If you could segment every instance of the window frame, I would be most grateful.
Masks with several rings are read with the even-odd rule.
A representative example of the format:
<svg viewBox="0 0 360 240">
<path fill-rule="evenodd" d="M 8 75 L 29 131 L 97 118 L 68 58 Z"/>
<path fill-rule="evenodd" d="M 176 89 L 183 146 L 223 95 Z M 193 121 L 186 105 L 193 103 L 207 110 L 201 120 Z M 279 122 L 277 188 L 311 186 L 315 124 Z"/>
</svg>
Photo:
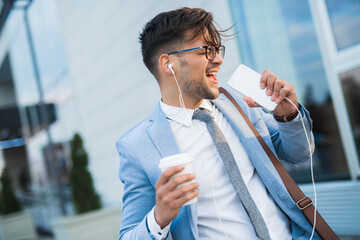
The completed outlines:
<svg viewBox="0 0 360 240">
<path fill-rule="evenodd" d="M 360 44 L 357 44 L 339 51 L 337 48 L 328 10 L 326 4 L 326 0 L 308 0 L 319 44 L 325 71 L 329 84 L 329 89 L 333 100 L 333 104 L 340 132 L 351 179 L 355 182 L 360 175 L 359 157 L 356 148 L 355 140 L 344 96 L 342 90 L 340 75 L 341 74 L 353 69 L 360 67 Z"/>
</svg>

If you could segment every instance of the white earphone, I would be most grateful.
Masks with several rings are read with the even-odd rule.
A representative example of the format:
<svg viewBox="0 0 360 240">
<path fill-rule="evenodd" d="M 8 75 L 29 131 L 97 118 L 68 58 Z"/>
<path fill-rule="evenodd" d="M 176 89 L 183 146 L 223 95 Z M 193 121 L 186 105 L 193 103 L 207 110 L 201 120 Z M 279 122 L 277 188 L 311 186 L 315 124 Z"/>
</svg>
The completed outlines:
<svg viewBox="0 0 360 240">
<path fill-rule="evenodd" d="M 173 75 L 175 75 L 174 71 L 172 67 L 172 64 L 168 64 L 168 68 L 169 68 Z"/>
</svg>

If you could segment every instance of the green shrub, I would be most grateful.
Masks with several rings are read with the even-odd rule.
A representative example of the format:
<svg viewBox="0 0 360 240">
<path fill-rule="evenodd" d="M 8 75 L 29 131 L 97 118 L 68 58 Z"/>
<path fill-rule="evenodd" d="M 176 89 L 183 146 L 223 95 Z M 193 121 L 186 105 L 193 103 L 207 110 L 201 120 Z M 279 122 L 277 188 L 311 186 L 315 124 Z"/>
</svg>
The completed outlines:
<svg viewBox="0 0 360 240">
<path fill-rule="evenodd" d="M 72 166 L 70 176 L 70 182 L 72 189 L 72 195 L 74 206 L 78 214 L 101 208 L 100 197 L 96 192 L 93 184 L 93 180 L 90 173 L 88 169 L 88 156 L 84 148 L 82 139 L 79 134 L 75 134 L 72 140 L 71 145 L 71 154 Z"/>
<path fill-rule="evenodd" d="M 1 178 L 1 184 L 0 205 L 0 209 L 2 214 L 8 214 L 21 211 L 22 208 L 20 203 L 16 197 L 14 193 L 14 192 L 10 175 L 8 170 L 5 168 L 3 172 L 3 174 Z"/>
</svg>

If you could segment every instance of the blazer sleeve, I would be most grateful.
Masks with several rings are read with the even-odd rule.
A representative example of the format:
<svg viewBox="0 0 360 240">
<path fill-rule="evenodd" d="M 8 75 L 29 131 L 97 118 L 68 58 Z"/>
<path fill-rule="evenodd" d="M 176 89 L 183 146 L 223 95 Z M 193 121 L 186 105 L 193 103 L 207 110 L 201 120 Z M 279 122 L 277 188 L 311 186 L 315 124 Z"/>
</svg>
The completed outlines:
<svg viewBox="0 0 360 240">
<path fill-rule="evenodd" d="M 116 144 L 118 152 L 120 156 L 120 160 L 119 177 L 124 185 L 122 219 L 119 239 L 126 240 L 138 240 L 155 239 L 148 230 L 147 223 L 147 216 L 155 204 L 155 191 L 142 167 L 134 153 L 127 146 L 126 142 L 119 140 Z"/>
<path fill-rule="evenodd" d="M 312 131 L 312 121 L 309 112 L 300 104 L 300 110 L 302 118 L 303 118 L 307 136 L 308 136 L 310 142 L 308 143 L 302 123 L 300 117 L 299 117 L 292 121 L 288 122 L 279 122 L 275 120 L 271 114 L 267 114 L 260 108 L 258 110 L 268 129 L 270 134 L 271 140 L 275 149 L 276 153 L 279 158 L 288 162 L 297 163 L 306 161 L 309 159 L 309 155 L 312 154 L 315 148 L 314 139 Z"/>
</svg>

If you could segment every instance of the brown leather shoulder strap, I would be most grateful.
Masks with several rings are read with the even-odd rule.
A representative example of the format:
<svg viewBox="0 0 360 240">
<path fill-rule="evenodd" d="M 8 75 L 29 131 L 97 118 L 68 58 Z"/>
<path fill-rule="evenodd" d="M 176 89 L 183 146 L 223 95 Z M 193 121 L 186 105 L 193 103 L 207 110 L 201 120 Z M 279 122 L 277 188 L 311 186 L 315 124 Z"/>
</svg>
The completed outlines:
<svg viewBox="0 0 360 240">
<path fill-rule="evenodd" d="M 314 222 L 314 211 L 315 209 L 312 203 L 312 200 L 304 194 L 282 165 L 267 145 L 256 129 L 247 117 L 236 101 L 234 99 L 224 88 L 219 88 L 220 93 L 223 93 L 232 103 L 240 113 L 254 134 L 276 169 L 282 180 L 287 190 L 293 199 L 297 206 L 304 214 L 312 226 Z M 318 212 L 316 210 L 316 231 L 321 238 L 325 240 L 337 240 L 339 239 Z"/>
</svg>

